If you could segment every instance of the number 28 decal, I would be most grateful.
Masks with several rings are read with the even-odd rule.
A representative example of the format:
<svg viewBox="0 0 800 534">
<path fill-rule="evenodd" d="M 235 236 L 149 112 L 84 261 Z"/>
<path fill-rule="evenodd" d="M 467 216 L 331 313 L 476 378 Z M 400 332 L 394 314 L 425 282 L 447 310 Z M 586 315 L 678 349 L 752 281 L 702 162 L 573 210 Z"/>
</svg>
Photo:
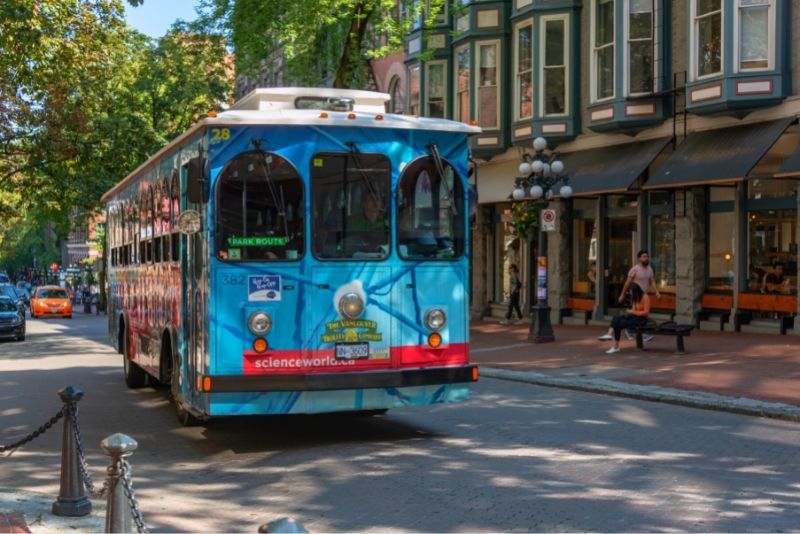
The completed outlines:
<svg viewBox="0 0 800 534">
<path fill-rule="evenodd" d="M 211 143 L 216 143 L 230 140 L 231 133 L 229 128 L 212 128 L 211 131 Z"/>
</svg>

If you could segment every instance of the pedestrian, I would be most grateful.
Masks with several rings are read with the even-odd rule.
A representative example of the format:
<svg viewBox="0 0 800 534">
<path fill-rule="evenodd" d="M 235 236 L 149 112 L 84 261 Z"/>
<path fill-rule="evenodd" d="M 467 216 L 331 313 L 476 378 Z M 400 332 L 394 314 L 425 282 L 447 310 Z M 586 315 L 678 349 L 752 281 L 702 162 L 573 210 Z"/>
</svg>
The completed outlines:
<svg viewBox="0 0 800 534">
<path fill-rule="evenodd" d="M 625 296 L 632 284 L 638 285 L 642 292 L 646 295 L 651 288 L 657 297 L 655 298 L 660 298 L 660 294 L 655 283 L 654 272 L 652 268 L 649 264 L 649 252 L 644 248 L 637 253 L 638 263 L 629 270 L 627 278 L 618 299 L 619 304 L 623 304 Z M 609 328 L 608 332 L 597 339 L 608 340 L 612 339 L 613 329 Z M 645 341 L 651 340 L 653 335 L 645 335 Z M 633 337 L 630 333 L 626 333 L 629 339 Z"/>
<path fill-rule="evenodd" d="M 613 354 L 620 351 L 619 345 L 622 329 L 633 328 L 646 324 L 650 308 L 650 300 L 648 295 L 641 288 L 638 284 L 635 283 L 630 286 L 631 303 L 631 307 L 623 311 L 622 314 L 616 316 L 612 319 L 611 326 L 613 333 L 614 345 L 606 351 L 606 354 Z"/>
<path fill-rule="evenodd" d="M 509 302 L 505 320 L 501 321 L 501 324 L 509 324 L 513 313 L 516 310 L 520 322 L 522 319 L 522 313 L 520 307 L 520 299 L 522 284 L 518 274 L 518 269 L 516 264 L 511 264 L 509 267 Z"/>
</svg>

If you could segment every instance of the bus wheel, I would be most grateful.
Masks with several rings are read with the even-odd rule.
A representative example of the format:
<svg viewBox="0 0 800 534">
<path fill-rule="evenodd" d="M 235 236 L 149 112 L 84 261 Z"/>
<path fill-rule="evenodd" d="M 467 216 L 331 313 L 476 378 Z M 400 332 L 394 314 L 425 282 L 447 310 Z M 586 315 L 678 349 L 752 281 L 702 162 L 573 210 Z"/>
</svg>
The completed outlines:
<svg viewBox="0 0 800 534">
<path fill-rule="evenodd" d="M 123 339 L 123 359 L 124 377 L 127 387 L 132 389 L 144 387 L 146 380 L 146 374 L 139 366 L 130 360 L 129 353 L 129 333 L 126 329 Z"/>
</svg>

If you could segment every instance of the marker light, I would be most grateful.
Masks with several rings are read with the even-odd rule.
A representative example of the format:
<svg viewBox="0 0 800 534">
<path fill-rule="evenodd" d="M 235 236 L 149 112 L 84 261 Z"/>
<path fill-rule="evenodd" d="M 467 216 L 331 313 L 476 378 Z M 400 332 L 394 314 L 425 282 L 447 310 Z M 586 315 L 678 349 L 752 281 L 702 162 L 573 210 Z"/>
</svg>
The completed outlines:
<svg viewBox="0 0 800 534">
<path fill-rule="evenodd" d="M 328 114 L 327 112 L 322 112 L 321 114 L 320 112 L 319 118 L 326 119 L 327 119 L 329 115 Z"/>
<path fill-rule="evenodd" d="M 211 391 L 212 387 L 211 378 L 207 376 L 204 376 L 202 380 L 202 391 L 206 392 Z"/>
<path fill-rule="evenodd" d="M 446 315 L 442 309 L 438 308 L 434 308 L 429 310 L 426 314 L 424 318 L 424 322 L 427 328 L 431 330 L 437 331 L 441 329 L 446 323 Z"/>
<path fill-rule="evenodd" d="M 356 114 L 354 113 L 348 113 L 347 118 L 351 120 L 356 118 Z"/>
<path fill-rule="evenodd" d="M 472 369 L 472 381 L 478 381 L 479 375 L 479 369 L 477 366 Z"/>
<path fill-rule="evenodd" d="M 364 302 L 358 294 L 354 292 L 349 292 L 342 296 L 339 301 L 338 306 L 339 311 L 343 317 L 353 320 L 354 319 L 358 319 L 362 314 L 364 310 Z"/>
<path fill-rule="evenodd" d="M 268 343 L 266 339 L 262 337 L 259 337 L 254 340 L 253 345 L 253 350 L 258 353 L 264 353 L 268 348 Z"/>
<path fill-rule="evenodd" d="M 265 312 L 253 312 L 248 319 L 248 328 L 255 336 L 262 336 L 267 334 L 270 332 L 272 325 L 272 321 L 269 315 Z"/>
<path fill-rule="evenodd" d="M 434 348 L 438 348 L 442 343 L 442 338 L 440 334 L 436 332 L 432 333 L 428 336 L 428 343 L 430 347 Z"/>
<path fill-rule="evenodd" d="M 380 114 L 377 114 L 374 119 L 380 121 L 384 119 L 384 116 Z"/>
</svg>

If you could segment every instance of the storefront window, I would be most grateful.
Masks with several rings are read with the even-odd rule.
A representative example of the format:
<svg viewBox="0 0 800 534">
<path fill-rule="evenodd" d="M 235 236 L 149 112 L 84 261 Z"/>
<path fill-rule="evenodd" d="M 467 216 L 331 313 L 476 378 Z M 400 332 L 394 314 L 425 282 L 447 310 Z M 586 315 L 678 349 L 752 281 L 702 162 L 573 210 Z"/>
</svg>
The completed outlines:
<svg viewBox="0 0 800 534">
<path fill-rule="evenodd" d="M 795 181 L 771 180 L 752 180 L 748 185 L 747 215 L 748 219 L 748 280 L 747 289 L 751 291 L 797 293 L 797 217 L 796 202 L 797 186 Z M 782 269 L 782 276 L 786 283 L 779 288 L 766 287 L 766 275 Z"/>
<path fill-rule="evenodd" d="M 673 199 L 673 192 L 649 192 L 649 219 L 650 251 L 651 264 L 655 274 L 656 285 L 661 293 L 675 294 L 675 223 Z"/>
<path fill-rule="evenodd" d="M 499 260 L 495 266 L 495 278 L 494 301 L 500 303 L 506 303 L 508 299 L 509 276 L 508 269 L 511 264 L 517 265 L 521 279 L 525 281 L 526 277 L 523 271 L 522 259 L 520 251 L 520 239 L 515 235 L 510 205 L 499 205 L 500 220 L 495 226 L 495 235 L 497 256 Z"/>
<path fill-rule="evenodd" d="M 598 201 L 589 199 L 574 199 L 573 204 L 573 215 L 572 266 L 571 293 L 579 296 L 594 297 L 597 278 L 597 263 L 598 231 L 596 215 Z"/>
<path fill-rule="evenodd" d="M 707 259 L 708 271 L 708 290 L 714 292 L 731 292 L 734 286 L 736 229 L 737 227 L 734 209 L 735 199 L 735 188 L 713 187 L 709 189 L 709 200 L 708 255 Z"/>
</svg>

